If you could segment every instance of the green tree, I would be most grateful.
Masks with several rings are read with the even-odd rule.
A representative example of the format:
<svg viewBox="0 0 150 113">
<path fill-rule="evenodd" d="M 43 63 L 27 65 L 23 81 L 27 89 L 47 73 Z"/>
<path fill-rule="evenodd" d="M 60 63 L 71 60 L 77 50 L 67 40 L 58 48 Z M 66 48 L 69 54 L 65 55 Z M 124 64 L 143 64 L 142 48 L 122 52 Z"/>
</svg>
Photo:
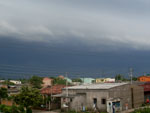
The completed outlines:
<svg viewBox="0 0 150 113">
<path fill-rule="evenodd" d="M 76 78 L 71 80 L 74 82 L 81 82 L 83 81 L 79 78 Z"/>
<path fill-rule="evenodd" d="M 30 108 L 31 107 L 37 107 L 41 105 L 42 103 L 43 105 L 43 100 L 42 95 L 41 95 L 39 90 L 37 89 L 26 87 L 22 87 L 22 88 L 19 94 L 14 97 L 14 102 L 15 100 L 16 104 L 23 106 L 27 109 L 26 110 Z"/>
<path fill-rule="evenodd" d="M 115 79 L 116 81 L 124 79 L 122 78 L 124 77 L 120 74 L 119 74 L 115 76 Z"/>
<path fill-rule="evenodd" d="M 0 88 L 0 105 L 1 103 L 1 99 L 6 98 L 8 97 L 8 93 L 6 88 Z"/>
<path fill-rule="evenodd" d="M 18 79 L 20 80 L 22 84 L 28 83 L 28 79 Z"/>
<path fill-rule="evenodd" d="M 8 80 L 4 80 L 6 81 L 2 82 L 2 84 L 7 85 L 16 85 Z"/>
<path fill-rule="evenodd" d="M 13 105 L 11 107 L 11 113 L 20 113 L 17 106 Z"/>
<path fill-rule="evenodd" d="M 55 86 L 56 84 L 65 85 L 66 83 L 66 79 L 58 78 L 54 78 L 53 83 Z"/>
<path fill-rule="evenodd" d="M 18 109 L 20 113 L 25 113 L 24 106 L 20 105 L 19 107 L 18 105 Z"/>
<path fill-rule="evenodd" d="M 42 77 L 37 76 L 33 76 L 29 79 L 29 83 L 33 86 L 31 87 L 40 89 L 42 86 L 41 86 L 43 82 L 42 81 Z"/>
<path fill-rule="evenodd" d="M 115 80 L 118 81 L 130 81 L 123 76 L 124 75 L 119 74 L 115 76 Z"/>
<path fill-rule="evenodd" d="M 138 80 L 137 77 L 132 77 L 133 82 L 134 81 L 137 81 Z"/>
</svg>

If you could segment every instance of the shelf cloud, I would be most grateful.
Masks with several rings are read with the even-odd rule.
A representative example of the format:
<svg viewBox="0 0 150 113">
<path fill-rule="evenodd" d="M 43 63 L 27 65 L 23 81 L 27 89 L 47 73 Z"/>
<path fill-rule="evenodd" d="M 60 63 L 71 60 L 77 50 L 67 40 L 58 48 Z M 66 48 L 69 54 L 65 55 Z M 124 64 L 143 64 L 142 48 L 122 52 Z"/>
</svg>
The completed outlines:
<svg viewBox="0 0 150 113">
<path fill-rule="evenodd" d="M 102 46 L 107 46 L 113 49 L 128 48 L 128 47 L 139 50 L 143 49 L 150 50 L 150 41 L 149 39 L 150 35 L 149 28 L 150 24 L 149 21 L 150 17 L 148 12 L 150 9 L 148 6 L 149 1 L 145 0 L 129 1 L 131 0 L 121 1 L 118 0 L 114 1 L 110 1 L 104 0 L 100 1 L 96 0 L 91 2 L 90 0 L 76 1 L 63 1 L 65 0 L 60 1 L 56 0 L 57 1 L 45 0 L 44 1 L 38 0 L 28 0 L 24 1 L 22 0 L 18 0 L 10 1 L 6 0 L 4 1 L 0 1 L 0 6 L 1 4 L 0 11 L 1 15 L 0 20 L 0 35 L 18 38 L 19 40 L 44 42 L 49 43 L 58 44 L 68 44 L 68 40 L 78 40 L 76 43 L 79 41 L 83 43 L 83 45 L 89 46 L 89 47 L 94 49 L 101 50 Z"/>
<path fill-rule="evenodd" d="M 130 56 L 133 50 L 138 56 L 142 53 L 150 50 L 150 34 L 149 30 L 150 26 L 150 14 L 149 16 L 150 8 L 149 6 L 150 2 L 149 0 L 114 0 L 79 0 L 81 1 L 73 0 L 12 0 L 14 1 L 6 0 L 0 0 L 0 47 L 2 47 L 0 50 L 5 56 L 12 51 L 15 51 L 16 55 L 23 52 L 34 56 L 44 54 L 48 55 L 51 59 L 51 55 L 59 53 L 60 58 L 63 52 L 68 55 L 72 54 L 71 59 L 79 55 L 83 55 L 84 57 L 88 56 L 92 59 L 96 59 L 95 63 L 101 59 L 100 63 L 101 62 L 108 64 L 112 61 L 110 68 L 114 64 L 116 60 L 121 61 L 124 55 Z M 65 62 L 68 58 L 68 57 L 63 56 Z M 129 61 L 136 56 L 133 55 Z M 35 49 L 37 53 L 33 55 Z M 106 62 L 103 62 L 104 58 L 105 58 Z M 1 57 L 1 60 L 6 59 Z M 85 62 L 88 62 L 88 57 L 87 59 Z M 143 56 L 137 59 L 143 58 Z M 57 57 L 53 57 L 53 60 Z M 109 63 L 107 61 L 111 59 Z M 111 56 L 111 58 L 106 56 Z"/>
</svg>

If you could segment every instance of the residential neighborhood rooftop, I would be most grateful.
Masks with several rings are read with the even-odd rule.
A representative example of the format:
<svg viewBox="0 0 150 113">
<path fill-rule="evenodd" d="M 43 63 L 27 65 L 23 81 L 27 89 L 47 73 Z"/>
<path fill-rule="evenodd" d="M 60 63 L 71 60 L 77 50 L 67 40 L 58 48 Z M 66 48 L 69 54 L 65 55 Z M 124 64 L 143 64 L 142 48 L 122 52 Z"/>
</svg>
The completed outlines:
<svg viewBox="0 0 150 113">
<path fill-rule="evenodd" d="M 100 84 L 88 84 L 84 85 L 74 86 L 68 87 L 68 89 L 108 89 L 112 88 L 123 85 L 127 84 L 129 83 L 102 83 Z"/>
<path fill-rule="evenodd" d="M 66 87 L 66 85 L 55 85 L 55 86 L 43 88 L 41 91 L 42 94 L 60 94 L 62 92 L 62 88 Z"/>
</svg>

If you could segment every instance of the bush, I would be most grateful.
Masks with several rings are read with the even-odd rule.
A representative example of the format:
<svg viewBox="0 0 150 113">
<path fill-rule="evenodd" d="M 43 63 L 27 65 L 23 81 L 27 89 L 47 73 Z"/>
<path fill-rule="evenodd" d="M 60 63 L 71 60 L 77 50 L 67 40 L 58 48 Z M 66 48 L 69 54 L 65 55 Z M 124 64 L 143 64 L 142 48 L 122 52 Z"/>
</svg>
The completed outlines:
<svg viewBox="0 0 150 113">
<path fill-rule="evenodd" d="M 7 106 L 5 105 L 0 105 L 0 111 L 4 111 L 4 108 Z"/>
<path fill-rule="evenodd" d="M 2 105 L 0 105 L 0 111 L 4 113 L 25 113 L 24 107 L 20 106 L 18 107 L 14 105 L 10 106 Z M 26 112 L 27 113 L 32 113 L 32 110 L 31 109 Z"/>
<path fill-rule="evenodd" d="M 28 107 L 26 111 L 26 113 L 32 113 L 32 109 Z"/>
<path fill-rule="evenodd" d="M 14 105 L 11 107 L 11 113 L 19 113 L 18 107 Z"/>
<path fill-rule="evenodd" d="M 24 107 L 20 105 L 18 108 L 18 109 L 20 112 L 21 113 L 25 113 Z"/>
<path fill-rule="evenodd" d="M 132 112 L 133 113 L 150 113 L 150 108 L 142 108 L 144 109 L 139 109 Z"/>
</svg>

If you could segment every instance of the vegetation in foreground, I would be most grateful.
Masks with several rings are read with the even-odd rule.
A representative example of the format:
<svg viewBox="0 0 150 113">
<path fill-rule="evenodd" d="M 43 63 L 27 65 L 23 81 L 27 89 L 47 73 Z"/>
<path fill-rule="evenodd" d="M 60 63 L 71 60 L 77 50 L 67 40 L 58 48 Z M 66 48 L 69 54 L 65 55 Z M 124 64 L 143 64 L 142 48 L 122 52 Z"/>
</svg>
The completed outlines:
<svg viewBox="0 0 150 113">
<path fill-rule="evenodd" d="M 27 109 L 31 107 L 37 107 L 41 105 L 42 103 L 43 105 L 43 98 L 38 89 L 31 88 L 27 87 L 22 87 L 22 88 L 19 94 L 14 97 L 14 99 L 15 103 L 24 107 Z"/>
<path fill-rule="evenodd" d="M 150 113 L 150 108 L 140 108 L 142 109 L 138 109 L 132 112 L 133 113 Z"/>
<path fill-rule="evenodd" d="M 18 106 L 14 105 L 12 106 L 0 105 L 0 112 L 7 113 L 32 113 L 32 112 L 31 108 L 29 108 L 25 110 L 23 106 Z"/>
<path fill-rule="evenodd" d="M 63 113 L 99 113 L 99 112 L 93 111 L 82 111 L 78 112 L 73 110 L 70 110 L 66 112 L 60 112 Z M 100 112 L 101 113 L 107 113 L 105 112 Z"/>
</svg>

